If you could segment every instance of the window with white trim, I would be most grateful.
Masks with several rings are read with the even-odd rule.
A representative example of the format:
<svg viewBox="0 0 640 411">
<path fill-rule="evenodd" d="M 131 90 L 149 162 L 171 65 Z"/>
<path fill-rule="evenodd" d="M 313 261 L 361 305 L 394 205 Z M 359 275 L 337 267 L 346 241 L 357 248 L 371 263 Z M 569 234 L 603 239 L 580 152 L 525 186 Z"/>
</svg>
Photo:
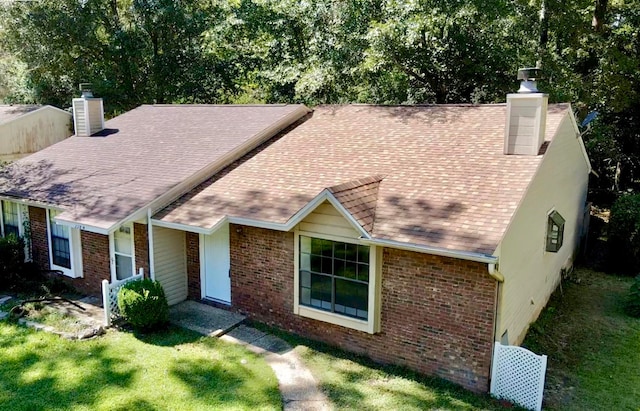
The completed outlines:
<svg viewBox="0 0 640 411">
<path fill-rule="evenodd" d="M 295 288 L 294 313 L 303 316 L 371 333 L 379 332 L 380 308 L 380 278 L 377 266 L 380 259 L 378 247 L 366 245 L 355 239 L 301 232 L 296 237 Z"/>
<path fill-rule="evenodd" d="M 50 241 L 50 247 L 52 263 L 57 266 L 71 269 L 71 259 L 70 238 L 69 227 L 57 224 L 54 220 L 56 215 L 60 213 L 58 211 L 50 210 L 49 213 Z"/>
<path fill-rule="evenodd" d="M 368 320 L 369 253 L 371 249 L 367 246 L 334 241 L 304 236 L 300 236 L 300 304 L 326 311 L 360 319 Z"/>
<path fill-rule="evenodd" d="M 121 226 L 112 234 L 113 252 L 112 260 L 114 265 L 112 275 L 116 278 L 113 280 L 118 281 L 123 280 L 132 276 L 135 274 L 134 264 L 135 266 L 134 251 L 135 251 L 133 233 L 133 223 L 129 223 Z"/>
<path fill-rule="evenodd" d="M 65 275 L 71 277 L 82 277 L 82 264 L 80 244 L 80 234 L 78 229 L 73 228 L 60 224 L 56 223 L 55 218 L 61 212 L 56 210 L 47 209 L 47 224 L 49 255 L 49 261 L 52 270 L 59 270 Z"/>
<path fill-rule="evenodd" d="M 2 235 L 6 237 L 11 234 L 13 234 L 16 236 L 20 236 L 21 232 L 21 220 L 20 216 L 19 205 L 16 203 L 8 201 L 1 201 L 2 215 Z"/>
</svg>

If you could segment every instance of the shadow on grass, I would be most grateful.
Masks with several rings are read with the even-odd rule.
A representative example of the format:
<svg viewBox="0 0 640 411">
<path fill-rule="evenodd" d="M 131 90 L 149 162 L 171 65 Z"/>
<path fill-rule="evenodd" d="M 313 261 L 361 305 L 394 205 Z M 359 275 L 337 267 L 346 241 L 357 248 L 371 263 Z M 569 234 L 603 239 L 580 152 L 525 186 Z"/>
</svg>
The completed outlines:
<svg viewBox="0 0 640 411">
<path fill-rule="evenodd" d="M 128 411 L 132 410 L 141 411 L 155 411 L 159 409 L 144 399 L 132 398 L 127 403 L 112 407 L 112 411 Z"/>
<path fill-rule="evenodd" d="M 326 378 L 316 375 L 322 389 L 338 409 L 387 409 L 392 408 L 421 410 L 426 409 L 459 410 L 504 410 L 502 403 L 487 394 L 475 394 L 459 386 L 437 377 L 433 377 L 420 374 L 405 367 L 379 364 L 366 357 L 346 352 L 324 343 L 307 339 L 258 323 L 251 323 L 256 328 L 274 334 L 286 341 L 293 347 L 300 346 L 308 347 L 310 351 L 301 355 L 308 364 L 315 362 L 329 371 Z M 380 399 L 372 398 L 372 392 L 379 395 Z M 510 409 L 519 410 L 519 407 L 509 406 Z M 324 354 L 329 358 L 320 360 Z"/>
<path fill-rule="evenodd" d="M 117 327 L 120 331 L 130 333 L 138 340 L 147 344 L 162 347 L 172 347 L 184 344 L 200 342 L 205 341 L 206 337 L 202 336 L 202 335 L 184 328 L 168 324 L 155 330 L 136 330 L 125 324 L 121 324 Z"/>
<path fill-rule="evenodd" d="M 77 406 L 92 407 L 102 391 L 107 387 L 125 388 L 130 386 L 135 370 L 128 368 L 121 358 L 109 354 L 106 347 L 99 343 L 79 344 L 71 349 L 67 347 L 68 342 L 56 336 L 30 330 L 6 322 L 0 324 L 2 344 L 0 351 L 1 364 L 0 373 L 0 404 L 2 409 L 21 410 L 71 408 Z"/>
<path fill-rule="evenodd" d="M 221 361 L 212 362 L 184 359 L 174 363 L 170 371 L 172 375 L 180 379 L 191 392 L 192 396 L 197 396 L 200 400 L 215 407 L 238 409 L 261 409 L 267 404 L 272 404 L 280 402 L 280 394 L 276 384 L 255 384 L 255 382 L 263 380 L 264 376 L 253 371 L 251 362 L 247 362 L 245 367 L 239 367 L 240 358 L 230 353 Z"/>
</svg>

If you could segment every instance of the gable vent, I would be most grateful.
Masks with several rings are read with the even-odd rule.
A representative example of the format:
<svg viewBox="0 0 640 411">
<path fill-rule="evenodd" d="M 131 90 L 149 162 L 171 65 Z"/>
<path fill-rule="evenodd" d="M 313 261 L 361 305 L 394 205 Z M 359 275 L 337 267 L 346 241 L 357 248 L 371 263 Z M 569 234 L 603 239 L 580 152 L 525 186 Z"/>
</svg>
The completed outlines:
<svg viewBox="0 0 640 411">
<path fill-rule="evenodd" d="M 535 78 L 539 78 L 540 70 L 535 68 L 532 69 L 519 69 L 518 78 L 522 83 L 517 93 L 507 95 L 507 105 L 504 153 L 515 155 L 538 155 L 541 147 L 544 142 L 548 99 L 548 95 L 538 92 Z"/>
<path fill-rule="evenodd" d="M 104 129 L 104 115 L 103 102 L 102 98 L 94 98 L 90 88 L 90 84 L 83 83 L 79 86 L 83 95 L 79 98 L 74 98 L 72 101 L 74 126 L 76 136 L 90 136 Z"/>
</svg>

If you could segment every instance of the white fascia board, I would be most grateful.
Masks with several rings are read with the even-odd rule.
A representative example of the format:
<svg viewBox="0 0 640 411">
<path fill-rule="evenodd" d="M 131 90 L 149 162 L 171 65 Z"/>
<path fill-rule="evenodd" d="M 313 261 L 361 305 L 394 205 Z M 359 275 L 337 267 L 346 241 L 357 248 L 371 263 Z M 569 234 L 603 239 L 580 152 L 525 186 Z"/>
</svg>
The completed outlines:
<svg viewBox="0 0 640 411">
<path fill-rule="evenodd" d="M 168 228 L 182 231 L 198 233 L 199 234 L 210 234 L 209 230 L 204 228 L 177 223 L 167 222 L 161 220 L 151 219 L 150 222 L 153 226 L 158 227 Z"/>
<path fill-rule="evenodd" d="M 29 206 L 32 206 L 40 208 L 46 208 L 58 210 L 62 211 L 65 209 L 60 206 L 32 200 L 13 197 L 8 196 L 4 195 L 0 195 L 0 200 L 3 200 L 17 203 Z"/>
<path fill-rule="evenodd" d="M 61 219 L 58 217 L 56 217 L 55 220 L 56 223 L 61 225 L 66 226 L 84 231 L 96 233 L 98 234 L 109 235 L 111 232 L 107 229 L 82 223 L 76 221 Z"/>
<path fill-rule="evenodd" d="M 588 173 L 592 173 L 592 168 L 588 154 L 582 138 L 582 134 L 579 129 L 574 113 L 570 105 L 569 113 L 569 117 L 572 125 L 576 134 L 580 147 L 582 153 L 587 165 L 588 169 Z"/>
<path fill-rule="evenodd" d="M 370 238 L 370 234 L 365 231 L 355 219 L 342 205 L 333 195 L 328 189 L 325 189 L 314 198 L 295 214 L 285 223 L 275 223 L 245 218 L 233 217 L 227 217 L 230 223 L 270 229 L 278 231 L 290 231 L 312 212 L 321 204 L 325 201 L 329 201 L 353 227 L 363 238 Z"/>
<path fill-rule="evenodd" d="M 360 239 L 363 243 L 417 252 L 466 260 L 489 264 L 498 264 L 498 257 L 491 255 L 458 250 L 453 250 L 429 246 L 383 239 L 373 239 Z"/>
<path fill-rule="evenodd" d="M 332 193 L 327 190 L 327 199 L 350 223 L 356 231 L 360 233 L 363 238 L 367 239 L 371 239 L 370 235 L 357 221 L 349 211 L 345 209 L 343 205 L 338 201 Z"/>
<path fill-rule="evenodd" d="M 289 228 L 285 231 L 288 231 L 298 224 L 312 212 L 321 204 L 325 201 L 329 201 L 353 227 L 363 238 L 370 239 L 370 236 L 351 214 L 335 197 L 328 189 L 325 189 L 292 217 L 289 220 L 285 225 Z"/>
</svg>

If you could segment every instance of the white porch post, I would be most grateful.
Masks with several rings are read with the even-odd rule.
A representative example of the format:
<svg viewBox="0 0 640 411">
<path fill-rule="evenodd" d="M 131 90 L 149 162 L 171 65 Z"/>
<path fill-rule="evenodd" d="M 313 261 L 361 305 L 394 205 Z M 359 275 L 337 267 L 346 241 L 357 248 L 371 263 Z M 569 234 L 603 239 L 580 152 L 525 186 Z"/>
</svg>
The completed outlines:
<svg viewBox="0 0 640 411">
<path fill-rule="evenodd" d="M 109 280 L 102 280 L 102 295 L 103 299 L 104 319 L 104 325 L 107 327 L 111 325 L 111 316 L 110 293 Z"/>
</svg>

